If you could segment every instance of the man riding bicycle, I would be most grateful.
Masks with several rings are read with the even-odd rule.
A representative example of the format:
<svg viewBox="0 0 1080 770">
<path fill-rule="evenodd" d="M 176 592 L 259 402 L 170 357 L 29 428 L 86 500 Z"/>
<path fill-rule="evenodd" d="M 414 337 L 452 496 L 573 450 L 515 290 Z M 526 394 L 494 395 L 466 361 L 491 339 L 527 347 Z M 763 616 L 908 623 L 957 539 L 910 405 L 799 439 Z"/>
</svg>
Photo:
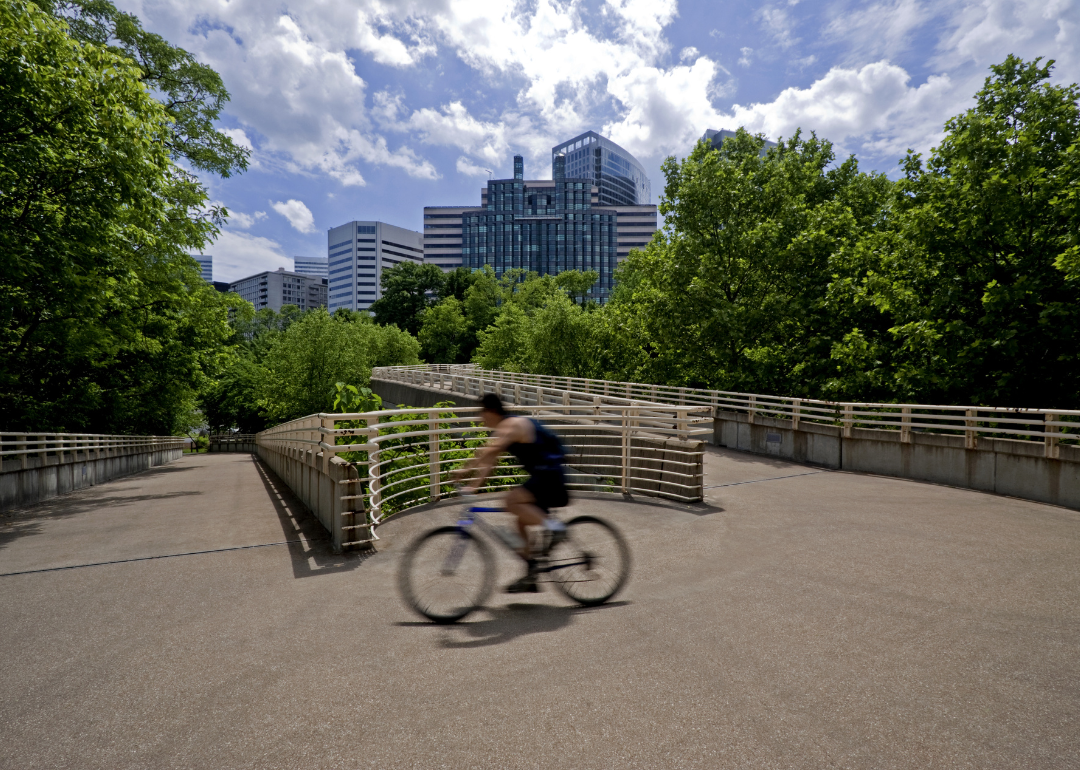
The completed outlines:
<svg viewBox="0 0 1080 770">
<path fill-rule="evenodd" d="M 503 452 L 511 453 L 529 474 L 528 480 L 509 491 L 506 497 L 506 508 L 517 518 L 517 529 L 523 544 L 518 552 L 528 565 L 527 575 L 506 587 L 507 593 L 539 592 L 535 570 L 537 553 L 530 549 L 528 527 L 543 527 L 547 536 L 544 551 L 565 537 L 565 525 L 549 515 L 550 508 L 567 506 L 569 500 L 563 466 L 565 454 L 557 437 L 539 422 L 525 417 L 508 414 L 500 398 L 494 394 L 486 394 L 481 401 L 483 423 L 492 432 L 487 445 L 480 449 L 475 457 L 454 474 L 460 479 L 473 478 L 465 489 L 472 494 L 483 485 Z"/>
</svg>

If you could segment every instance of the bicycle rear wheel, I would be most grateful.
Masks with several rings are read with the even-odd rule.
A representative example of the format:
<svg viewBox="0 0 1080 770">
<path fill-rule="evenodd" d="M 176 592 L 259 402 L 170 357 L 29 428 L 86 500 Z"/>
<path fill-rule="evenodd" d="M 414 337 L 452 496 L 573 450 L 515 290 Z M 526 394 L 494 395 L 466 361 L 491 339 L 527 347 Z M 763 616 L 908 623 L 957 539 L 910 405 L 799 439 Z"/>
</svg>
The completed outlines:
<svg viewBox="0 0 1080 770">
<path fill-rule="evenodd" d="M 455 526 L 445 526 L 433 530 L 421 536 L 409 546 L 401 562 L 399 574 L 399 586 L 404 600 L 415 612 L 436 623 L 454 623 L 482 606 L 492 591 L 495 575 L 494 560 L 487 545 L 465 530 Z"/>
<path fill-rule="evenodd" d="M 567 538 L 553 548 L 548 557 L 548 563 L 555 586 L 568 597 L 584 606 L 599 605 L 611 599 L 623 588 L 630 572 L 630 551 L 624 539 L 615 527 L 602 519 L 588 515 L 577 517 L 567 522 Z"/>
</svg>

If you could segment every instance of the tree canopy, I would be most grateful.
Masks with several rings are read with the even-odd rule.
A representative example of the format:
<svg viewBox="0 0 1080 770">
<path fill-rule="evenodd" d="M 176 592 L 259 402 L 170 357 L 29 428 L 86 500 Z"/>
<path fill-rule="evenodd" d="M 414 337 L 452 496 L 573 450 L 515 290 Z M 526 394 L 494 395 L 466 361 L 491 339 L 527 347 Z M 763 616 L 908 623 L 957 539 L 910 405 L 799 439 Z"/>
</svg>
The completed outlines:
<svg viewBox="0 0 1080 770">
<path fill-rule="evenodd" d="M 27 1 L 0 4 L 0 245 L 5 257 L 0 263 L 0 394 L 5 428 L 171 433 L 183 429 L 193 416 L 199 388 L 221 360 L 229 335 L 228 312 L 247 313 L 238 298 L 221 295 L 200 279 L 189 253 L 200 249 L 215 232 L 222 211 L 204 212 L 207 196 L 197 179 L 173 163 L 170 148 L 176 125 L 168 110 L 146 90 L 143 71 L 130 57 L 72 35 L 68 22 Z"/>
</svg>

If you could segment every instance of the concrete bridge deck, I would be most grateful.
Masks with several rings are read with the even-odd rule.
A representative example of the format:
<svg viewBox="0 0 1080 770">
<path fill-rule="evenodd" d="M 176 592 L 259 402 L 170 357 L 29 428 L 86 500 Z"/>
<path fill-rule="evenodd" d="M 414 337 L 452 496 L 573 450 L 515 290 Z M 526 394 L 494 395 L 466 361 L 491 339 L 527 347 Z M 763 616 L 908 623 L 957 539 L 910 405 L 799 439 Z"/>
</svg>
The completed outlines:
<svg viewBox="0 0 1080 770">
<path fill-rule="evenodd" d="M 6 516 L 0 525 L 0 644 L 0 768 L 538 768 L 769 768 L 1080 767 L 1080 513 L 1041 504 L 909 481 L 818 470 L 772 459 L 712 449 L 707 460 L 708 505 L 692 507 L 578 498 L 571 512 L 593 510 L 623 526 L 634 548 L 635 571 L 626 592 L 612 605 L 583 612 L 551 591 L 532 598 L 496 596 L 490 610 L 450 629 L 420 623 L 401 605 L 393 585 L 397 558 L 413 534 L 452 517 L 446 508 L 412 513 L 384 525 L 382 551 L 371 557 L 334 555 L 322 532 L 279 481 L 249 455 L 200 455 Z M 506 562 L 499 579 L 513 578 L 516 566 Z"/>
</svg>

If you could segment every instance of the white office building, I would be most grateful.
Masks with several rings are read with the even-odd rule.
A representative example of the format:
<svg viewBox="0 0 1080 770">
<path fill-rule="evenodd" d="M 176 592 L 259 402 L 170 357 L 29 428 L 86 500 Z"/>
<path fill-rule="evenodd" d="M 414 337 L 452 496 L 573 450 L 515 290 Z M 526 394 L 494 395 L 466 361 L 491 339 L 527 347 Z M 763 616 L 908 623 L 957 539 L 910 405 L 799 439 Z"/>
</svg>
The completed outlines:
<svg viewBox="0 0 1080 770">
<path fill-rule="evenodd" d="M 424 208 L 424 264 L 435 264 L 445 272 L 451 272 L 462 265 L 462 215 L 476 207 L 450 206 L 430 206 Z"/>
<path fill-rule="evenodd" d="M 328 277 L 328 262 L 327 258 L 322 258 L 302 257 L 298 256 L 294 258 L 294 271 L 301 274 L 324 278 Z"/>
<path fill-rule="evenodd" d="M 201 272 L 201 277 L 208 282 L 213 282 L 213 259 L 212 255 L 191 255 L 194 260 L 199 264 Z"/>
<path fill-rule="evenodd" d="M 328 311 L 333 312 L 339 308 L 366 311 L 381 294 L 380 284 L 383 270 L 406 261 L 424 263 L 424 237 L 422 233 L 376 221 L 354 221 L 328 230 Z"/>
<path fill-rule="evenodd" d="M 287 271 L 280 267 L 277 271 L 266 271 L 229 284 L 229 290 L 253 304 L 256 310 L 268 308 L 278 312 L 283 305 L 291 304 L 303 311 L 327 305 L 327 279 Z"/>
</svg>

